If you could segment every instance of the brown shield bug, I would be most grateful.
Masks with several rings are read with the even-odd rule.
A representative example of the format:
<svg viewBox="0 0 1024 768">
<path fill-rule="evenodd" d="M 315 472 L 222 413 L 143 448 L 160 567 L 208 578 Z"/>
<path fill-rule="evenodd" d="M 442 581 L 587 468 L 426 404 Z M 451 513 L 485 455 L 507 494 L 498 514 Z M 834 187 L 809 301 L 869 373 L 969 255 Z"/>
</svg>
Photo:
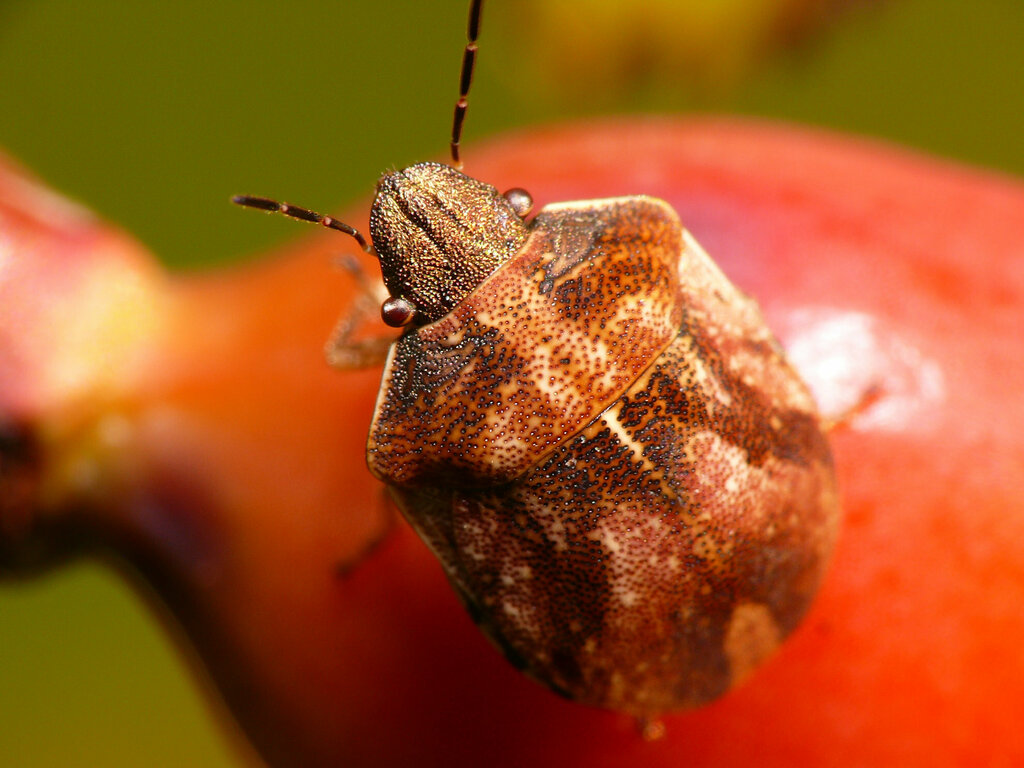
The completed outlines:
<svg viewBox="0 0 1024 768">
<path fill-rule="evenodd" d="M 403 332 L 389 347 L 367 449 L 369 469 L 388 486 L 403 514 L 435 553 L 472 616 L 512 663 L 548 687 L 576 701 L 644 717 L 708 702 L 744 678 L 800 622 L 818 586 L 837 533 L 838 504 L 830 452 L 814 402 L 762 318 L 757 305 L 730 283 L 662 200 L 642 196 L 550 204 L 529 221 L 530 195 L 497 189 L 460 173 L 458 149 L 475 56 L 482 0 L 473 0 L 451 145 L 452 164 L 421 163 L 381 177 L 369 220 L 372 245 L 355 229 L 330 217 L 264 198 L 236 197 L 238 204 L 279 212 L 346 232 L 379 259 L 388 294 L 382 317 Z M 347 345 L 344 322 L 332 358 L 346 366 L 372 361 L 382 347 Z"/>
</svg>

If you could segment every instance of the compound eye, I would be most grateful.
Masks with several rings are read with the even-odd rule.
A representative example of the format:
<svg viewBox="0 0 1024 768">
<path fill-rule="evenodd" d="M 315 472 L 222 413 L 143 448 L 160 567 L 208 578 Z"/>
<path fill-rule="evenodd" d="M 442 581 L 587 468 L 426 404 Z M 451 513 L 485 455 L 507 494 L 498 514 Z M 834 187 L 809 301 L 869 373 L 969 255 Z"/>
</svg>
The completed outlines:
<svg viewBox="0 0 1024 768">
<path fill-rule="evenodd" d="M 503 195 L 511 205 L 513 209 L 520 218 L 525 218 L 533 207 L 533 200 L 531 196 L 525 189 L 519 188 L 512 188 L 503 193 Z"/>
<path fill-rule="evenodd" d="M 416 310 L 414 305 L 406 299 L 399 297 L 391 297 L 383 302 L 381 309 L 381 316 L 384 323 L 391 327 L 402 327 L 410 323 L 416 314 Z"/>
</svg>

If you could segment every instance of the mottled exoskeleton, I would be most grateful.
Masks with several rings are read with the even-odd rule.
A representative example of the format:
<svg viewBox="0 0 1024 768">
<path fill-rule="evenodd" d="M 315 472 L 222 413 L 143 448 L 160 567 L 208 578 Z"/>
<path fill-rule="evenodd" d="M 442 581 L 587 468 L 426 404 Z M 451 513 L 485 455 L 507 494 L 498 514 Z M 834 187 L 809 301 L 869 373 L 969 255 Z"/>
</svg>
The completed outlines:
<svg viewBox="0 0 1024 768">
<path fill-rule="evenodd" d="M 735 288 L 685 230 L 668 203 L 644 196 L 548 205 L 529 221 L 530 198 L 522 189 L 503 193 L 446 165 L 423 162 L 381 178 L 370 217 L 371 245 L 353 227 L 312 211 L 265 198 L 236 197 L 241 205 L 277 212 L 347 232 L 379 259 L 389 297 L 381 309 L 386 323 L 406 328 L 389 350 L 368 444 L 368 466 L 389 488 L 401 511 L 438 557 L 449 579 L 475 620 L 513 663 L 546 686 L 574 700 L 645 717 L 710 701 L 743 678 L 794 629 L 813 599 L 837 533 L 838 508 L 831 456 L 813 400 L 766 326 L 755 303 Z M 451 145 L 453 165 L 458 165 L 458 146 L 476 49 L 481 0 L 473 0 Z M 342 367 L 373 362 L 382 345 L 347 340 L 352 323 L 343 321 L 329 357 Z"/>
<path fill-rule="evenodd" d="M 390 349 L 368 444 L 369 469 L 389 486 L 404 515 L 436 554 L 471 615 L 513 663 L 547 686 L 577 701 L 645 716 L 709 701 L 747 675 L 798 624 L 818 585 L 838 528 L 837 499 L 830 453 L 813 400 L 765 324 L 755 303 L 736 289 L 686 231 L 668 203 L 645 196 L 548 205 L 528 224 L 497 190 L 441 164 L 420 164 L 381 179 L 370 228 L 389 292 L 425 313 Z"/>
</svg>

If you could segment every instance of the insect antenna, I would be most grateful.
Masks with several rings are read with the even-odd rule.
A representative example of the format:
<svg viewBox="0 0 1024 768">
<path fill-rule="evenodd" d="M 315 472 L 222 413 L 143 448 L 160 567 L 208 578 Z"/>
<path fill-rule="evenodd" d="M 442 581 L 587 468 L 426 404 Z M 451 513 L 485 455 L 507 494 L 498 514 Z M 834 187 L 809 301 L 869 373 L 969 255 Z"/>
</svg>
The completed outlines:
<svg viewBox="0 0 1024 768">
<path fill-rule="evenodd" d="M 376 255 L 374 248 L 357 229 L 330 216 L 321 214 L 305 208 L 263 197 L 238 195 L 231 198 L 234 204 L 273 213 L 279 213 L 294 219 L 306 222 L 315 223 L 331 229 L 342 232 L 354 238 L 362 250 L 369 254 Z"/>
<path fill-rule="evenodd" d="M 450 147 L 453 167 L 459 170 L 463 167 L 459 152 L 463 126 L 468 104 L 467 97 L 471 86 L 477 51 L 477 40 L 479 32 L 483 0 L 472 0 L 470 8 L 467 35 L 468 42 L 464 50 L 460 79 L 460 94 L 455 106 Z"/>
</svg>

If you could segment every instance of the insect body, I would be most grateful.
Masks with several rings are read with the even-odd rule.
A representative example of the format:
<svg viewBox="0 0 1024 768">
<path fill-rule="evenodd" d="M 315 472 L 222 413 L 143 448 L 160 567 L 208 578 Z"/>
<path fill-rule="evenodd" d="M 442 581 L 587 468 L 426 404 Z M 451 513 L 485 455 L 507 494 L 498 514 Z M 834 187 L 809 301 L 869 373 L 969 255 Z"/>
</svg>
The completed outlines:
<svg viewBox="0 0 1024 768">
<path fill-rule="evenodd" d="M 799 622 L 814 595 L 836 536 L 838 513 L 831 457 L 813 401 L 752 302 L 734 287 L 684 229 L 669 204 L 644 196 L 548 205 L 528 222 L 528 201 L 518 189 L 505 194 L 448 166 L 424 162 L 381 178 L 371 214 L 371 236 L 391 298 L 383 314 L 406 329 L 389 350 L 367 447 L 369 469 L 388 486 L 405 516 L 437 556 L 471 615 L 514 665 L 570 699 L 646 717 L 712 700 L 748 674 Z M 241 202 L 267 208 L 259 198 Z"/>
<path fill-rule="evenodd" d="M 437 555 L 470 612 L 511 660 L 534 677 L 574 700 L 643 715 L 704 703 L 727 689 L 770 653 L 801 618 L 813 595 L 836 533 L 836 500 L 829 451 L 808 392 L 786 361 L 753 302 L 738 292 L 683 229 L 669 205 L 652 198 L 634 197 L 547 206 L 535 217 L 516 252 L 440 318 L 401 336 L 388 359 L 367 449 L 371 471 L 389 485 L 404 514 Z"/>
</svg>

